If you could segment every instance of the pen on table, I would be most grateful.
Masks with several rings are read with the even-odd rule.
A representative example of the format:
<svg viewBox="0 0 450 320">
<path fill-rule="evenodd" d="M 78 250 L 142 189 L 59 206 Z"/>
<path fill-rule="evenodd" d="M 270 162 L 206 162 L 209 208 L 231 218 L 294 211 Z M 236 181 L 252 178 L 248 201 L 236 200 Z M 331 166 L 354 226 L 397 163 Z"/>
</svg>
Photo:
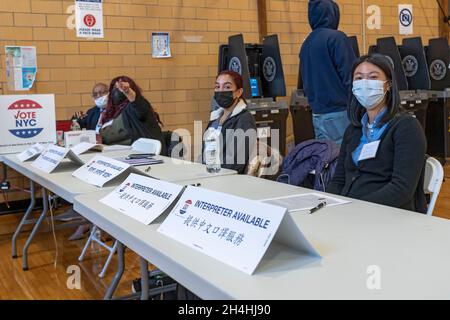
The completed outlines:
<svg viewBox="0 0 450 320">
<path fill-rule="evenodd" d="M 310 214 L 311 214 L 322 208 L 326 205 L 326 202 L 324 201 L 322 202 L 321 202 L 315 207 L 311 209 L 310 210 Z"/>
</svg>

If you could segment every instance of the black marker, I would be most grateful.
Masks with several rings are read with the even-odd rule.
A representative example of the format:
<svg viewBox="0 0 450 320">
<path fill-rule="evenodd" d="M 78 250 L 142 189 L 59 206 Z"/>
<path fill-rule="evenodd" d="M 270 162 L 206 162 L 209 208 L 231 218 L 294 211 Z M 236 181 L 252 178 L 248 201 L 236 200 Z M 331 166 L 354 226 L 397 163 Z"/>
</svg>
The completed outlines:
<svg viewBox="0 0 450 320">
<path fill-rule="evenodd" d="M 310 210 L 310 214 L 311 214 L 322 208 L 326 205 L 326 204 L 325 200 L 324 202 L 320 202 L 317 206 L 311 209 Z"/>
</svg>

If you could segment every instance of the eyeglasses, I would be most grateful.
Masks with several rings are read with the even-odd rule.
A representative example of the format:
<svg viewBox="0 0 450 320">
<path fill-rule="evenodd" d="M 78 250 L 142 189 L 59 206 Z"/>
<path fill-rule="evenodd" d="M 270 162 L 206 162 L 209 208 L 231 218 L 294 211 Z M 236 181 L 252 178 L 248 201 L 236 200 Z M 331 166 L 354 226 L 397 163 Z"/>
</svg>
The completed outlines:
<svg viewBox="0 0 450 320">
<path fill-rule="evenodd" d="M 96 91 L 92 92 L 92 97 L 95 99 L 103 96 L 107 94 L 109 92 L 107 91 Z"/>
</svg>

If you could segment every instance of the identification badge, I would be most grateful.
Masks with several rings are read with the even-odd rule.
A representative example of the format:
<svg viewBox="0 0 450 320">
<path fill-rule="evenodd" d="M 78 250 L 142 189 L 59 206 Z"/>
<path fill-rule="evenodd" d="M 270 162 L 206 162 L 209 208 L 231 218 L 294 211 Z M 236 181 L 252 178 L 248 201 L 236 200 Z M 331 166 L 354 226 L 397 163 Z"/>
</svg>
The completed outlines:
<svg viewBox="0 0 450 320">
<path fill-rule="evenodd" d="M 380 143 L 380 140 L 378 140 L 373 142 L 365 144 L 362 149 L 359 157 L 358 160 L 359 161 L 375 158 L 377 153 L 378 148 Z"/>
<path fill-rule="evenodd" d="M 102 128 L 105 128 L 111 125 L 112 125 L 113 121 L 114 120 L 111 120 L 103 124 Z"/>
</svg>

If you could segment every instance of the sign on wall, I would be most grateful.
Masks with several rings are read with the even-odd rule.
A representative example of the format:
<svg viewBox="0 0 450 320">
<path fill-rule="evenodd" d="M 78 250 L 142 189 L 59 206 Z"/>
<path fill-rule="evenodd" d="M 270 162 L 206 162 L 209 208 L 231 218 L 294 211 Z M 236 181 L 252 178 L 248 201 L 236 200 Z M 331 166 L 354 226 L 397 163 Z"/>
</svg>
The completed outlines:
<svg viewBox="0 0 450 320">
<path fill-rule="evenodd" d="M 399 17 L 398 15 L 399 21 L 399 33 L 402 35 L 408 35 L 413 34 L 413 6 L 410 4 L 400 4 L 398 7 Z"/>
<path fill-rule="evenodd" d="M 50 94 L 43 94 L 41 95 L 8 95 L 0 96 L 0 154 L 13 153 L 20 152 L 37 143 L 45 145 L 56 143 L 56 132 L 55 109 L 54 95 Z"/>
<path fill-rule="evenodd" d="M 104 38 L 103 23 L 103 17 L 102 0 L 76 0 L 75 2 L 76 6 L 75 7 L 76 25 L 77 37 L 86 38 Z"/>
<path fill-rule="evenodd" d="M 6 59 L 5 64 L 6 68 L 6 76 L 9 89 L 15 91 L 23 91 L 31 89 L 35 81 L 37 69 L 36 47 L 32 46 L 5 46 L 5 55 Z"/>
</svg>

